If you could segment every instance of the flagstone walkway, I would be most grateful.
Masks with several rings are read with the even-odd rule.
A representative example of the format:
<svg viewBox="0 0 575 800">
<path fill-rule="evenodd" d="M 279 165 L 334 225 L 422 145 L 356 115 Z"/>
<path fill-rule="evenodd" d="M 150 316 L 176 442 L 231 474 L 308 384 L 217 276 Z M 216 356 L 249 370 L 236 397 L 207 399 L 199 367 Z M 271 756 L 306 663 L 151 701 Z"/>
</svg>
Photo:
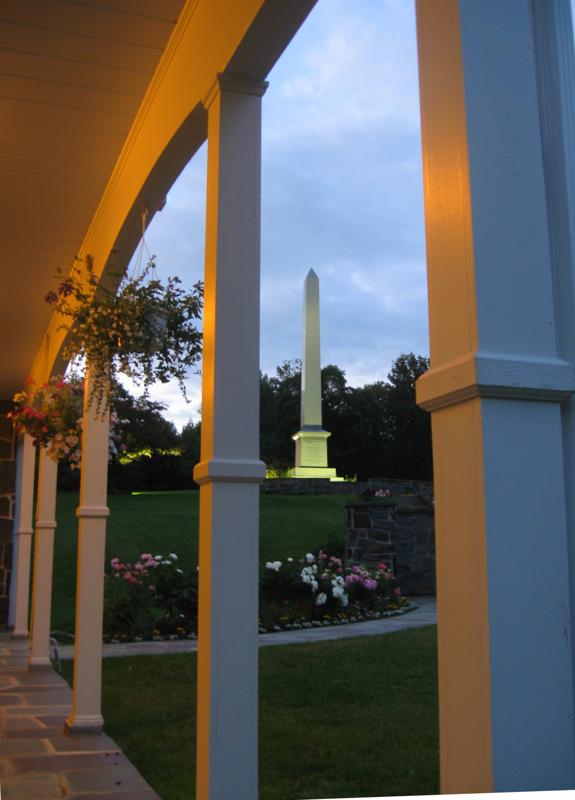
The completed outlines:
<svg viewBox="0 0 575 800">
<path fill-rule="evenodd" d="M 1 800 L 102 800 L 160 800 L 112 739 L 105 735 L 63 735 L 63 725 L 71 707 L 71 692 L 66 681 L 50 668 L 29 669 L 27 665 L 28 642 L 12 640 L 6 632 L 0 635 L 0 791 Z"/>
</svg>

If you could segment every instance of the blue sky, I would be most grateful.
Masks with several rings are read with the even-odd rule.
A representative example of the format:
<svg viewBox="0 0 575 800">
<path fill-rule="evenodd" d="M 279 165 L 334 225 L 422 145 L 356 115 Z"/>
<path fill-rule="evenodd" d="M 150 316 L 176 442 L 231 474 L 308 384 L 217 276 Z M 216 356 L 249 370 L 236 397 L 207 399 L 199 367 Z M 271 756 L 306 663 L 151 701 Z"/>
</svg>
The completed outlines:
<svg viewBox="0 0 575 800">
<path fill-rule="evenodd" d="M 335 363 L 345 371 L 350 386 L 385 379 L 393 359 L 402 352 L 428 353 L 426 278 L 414 4 L 408 0 L 320 0 L 268 78 L 270 85 L 263 99 L 262 159 L 262 204 L 261 369 L 271 374 L 282 361 L 301 357 L 303 282 L 310 266 L 320 275 L 322 364 Z M 157 255 L 160 275 L 178 274 L 189 286 L 203 276 L 206 150 L 204 146 L 171 189 L 164 210 L 155 217 L 146 237 L 150 250 Z M 187 406 L 175 386 L 155 386 L 151 396 L 169 404 L 166 414 L 179 428 L 189 419 L 199 419 L 201 380 L 193 375 L 189 383 L 192 402 Z"/>
</svg>

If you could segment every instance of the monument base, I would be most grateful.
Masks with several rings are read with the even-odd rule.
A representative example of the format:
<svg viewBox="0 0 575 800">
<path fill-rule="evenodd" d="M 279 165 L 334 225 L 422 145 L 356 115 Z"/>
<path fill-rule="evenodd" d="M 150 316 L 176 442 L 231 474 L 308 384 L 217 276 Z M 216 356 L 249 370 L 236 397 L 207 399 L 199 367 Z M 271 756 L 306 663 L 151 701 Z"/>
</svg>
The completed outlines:
<svg viewBox="0 0 575 800">
<path fill-rule="evenodd" d="M 320 478 L 334 480 L 344 480 L 337 477 L 335 468 L 323 467 L 307 467 L 304 466 L 300 467 L 295 467 L 287 471 L 287 476 L 290 478 Z"/>
<path fill-rule="evenodd" d="M 320 478 L 334 480 L 338 480 L 335 468 L 329 468 L 327 454 L 327 439 L 331 434 L 318 426 L 307 426 L 293 436 L 296 446 L 295 468 L 288 470 L 288 478 Z"/>
</svg>

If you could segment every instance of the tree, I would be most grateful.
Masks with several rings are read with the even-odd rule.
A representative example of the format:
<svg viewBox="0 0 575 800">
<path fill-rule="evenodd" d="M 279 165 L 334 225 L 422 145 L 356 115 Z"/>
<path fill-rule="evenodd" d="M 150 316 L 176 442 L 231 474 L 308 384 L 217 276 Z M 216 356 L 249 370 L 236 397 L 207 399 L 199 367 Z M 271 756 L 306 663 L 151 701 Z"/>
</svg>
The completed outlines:
<svg viewBox="0 0 575 800">
<path fill-rule="evenodd" d="M 328 447 L 330 465 L 342 476 L 357 476 L 359 480 L 373 477 L 431 479 L 432 469 L 430 420 L 426 412 L 418 408 L 415 402 L 415 382 L 430 366 L 427 358 L 410 353 L 400 355 L 393 363 L 387 382 L 380 381 L 358 388 L 348 387 L 344 371 L 334 365 L 327 365 L 321 371 L 323 425 L 331 434 Z M 294 446 L 292 437 L 300 428 L 301 366 L 300 361 L 288 361 L 279 366 L 273 376 L 261 375 L 261 454 L 268 467 L 283 471 L 294 465 Z"/>
<path fill-rule="evenodd" d="M 143 450 L 154 452 L 178 448 L 180 438 L 174 423 L 165 419 L 161 413 L 167 408 L 165 404 L 144 397 L 136 398 L 118 382 L 115 388 L 112 406 L 122 422 L 121 427 L 123 439 L 127 452 L 136 453 Z"/>
<path fill-rule="evenodd" d="M 395 361 L 389 374 L 388 412 L 391 444 L 393 451 L 395 477 L 401 478 L 432 479 L 431 416 L 416 405 L 415 394 L 415 384 L 417 379 L 429 369 L 429 359 L 409 353 L 400 355 Z"/>
</svg>

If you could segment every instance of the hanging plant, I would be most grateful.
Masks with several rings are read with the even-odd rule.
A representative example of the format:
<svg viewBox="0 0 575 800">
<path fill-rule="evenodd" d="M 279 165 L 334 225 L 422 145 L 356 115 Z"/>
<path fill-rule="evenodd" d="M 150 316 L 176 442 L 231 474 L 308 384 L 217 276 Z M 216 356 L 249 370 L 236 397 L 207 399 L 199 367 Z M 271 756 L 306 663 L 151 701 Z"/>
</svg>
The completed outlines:
<svg viewBox="0 0 575 800">
<path fill-rule="evenodd" d="M 77 365 L 84 360 L 89 364 L 93 385 L 90 402 L 95 400 L 98 413 L 109 403 L 111 389 L 120 372 L 146 388 L 157 381 L 164 383 L 176 378 L 183 395 L 187 400 L 184 382 L 188 369 L 200 360 L 202 336 L 195 323 L 201 315 L 204 285 L 197 283 L 190 292 L 183 289 L 179 278 L 170 276 L 165 283 L 155 277 L 155 257 L 151 256 L 144 270 L 121 280 L 117 293 L 100 285 L 90 263 L 81 268 L 76 266 L 45 299 L 61 315 L 69 318 L 71 325 L 61 326 L 70 329 L 62 355 Z"/>
<path fill-rule="evenodd" d="M 33 381 L 29 383 L 28 391 L 17 393 L 14 397 L 14 409 L 7 415 L 12 421 L 17 431 L 27 433 L 32 437 L 34 445 L 46 448 L 49 456 L 56 461 L 67 460 L 72 469 L 79 468 L 81 460 L 81 430 L 84 386 L 83 380 L 76 378 L 63 379 L 53 377 L 43 387 L 33 390 Z"/>
<path fill-rule="evenodd" d="M 49 456 L 56 461 L 67 461 L 71 469 L 79 468 L 81 464 L 82 449 L 81 447 L 84 391 L 84 380 L 75 374 L 67 378 L 52 377 L 48 383 L 34 391 L 34 381 L 28 382 L 28 390 L 16 394 L 13 399 L 14 407 L 7 415 L 18 432 L 26 433 L 32 437 L 34 446 L 46 448 Z M 119 418 L 113 408 L 110 414 L 109 441 L 109 457 L 113 457 L 125 449 L 121 427 L 126 421 Z"/>
</svg>

